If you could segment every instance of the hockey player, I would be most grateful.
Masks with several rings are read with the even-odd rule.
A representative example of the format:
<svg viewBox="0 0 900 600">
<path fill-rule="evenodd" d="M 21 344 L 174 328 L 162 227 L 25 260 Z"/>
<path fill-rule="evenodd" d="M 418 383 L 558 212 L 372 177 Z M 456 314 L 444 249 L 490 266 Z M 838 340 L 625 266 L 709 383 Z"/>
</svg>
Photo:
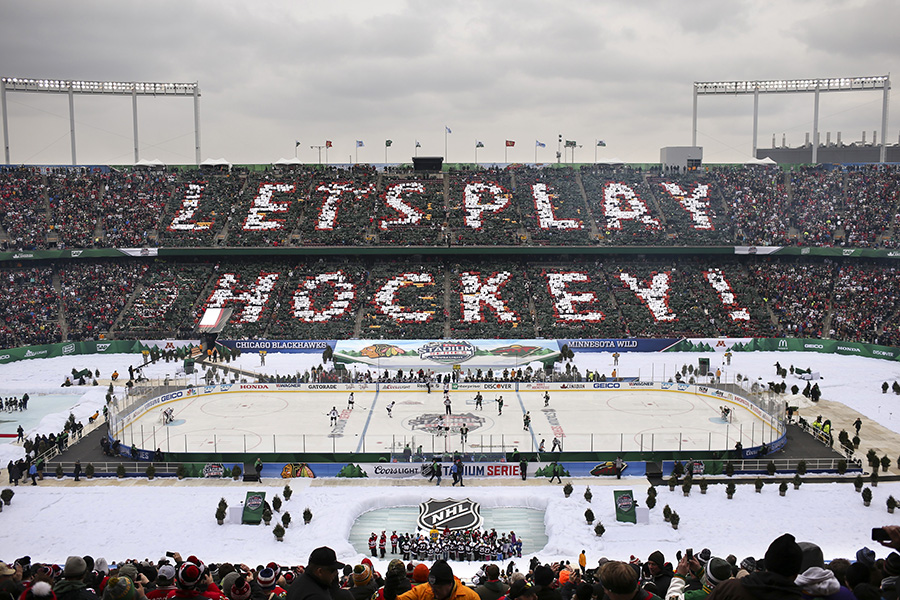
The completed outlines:
<svg viewBox="0 0 900 600">
<path fill-rule="evenodd" d="M 548 407 L 549 406 L 550 398 L 549 391 L 545 391 L 544 396 L 544 407 Z"/>
<path fill-rule="evenodd" d="M 475 406 L 477 410 L 482 410 L 483 408 L 483 397 L 480 391 L 476 394 L 475 399 Z"/>
<path fill-rule="evenodd" d="M 377 558 L 377 535 L 373 532 L 368 540 L 368 545 L 370 552 L 372 556 Z"/>
<path fill-rule="evenodd" d="M 354 397 L 354 392 L 351 391 L 348 400 L 348 407 L 346 407 L 350 410 L 353 410 L 355 402 Z"/>
<path fill-rule="evenodd" d="M 391 554 L 396 554 L 398 549 L 398 544 L 399 538 L 395 529 L 390 537 L 391 549 Z"/>
<path fill-rule="evenodd" d="M 331 426 L 335 426 L 337 422 L 339 414 L 335 407 L 334 406 L 328 414 L 330 418 L 331 424 Z"/>
<path fill-rule="evenodd" d="M 560 451 L 562 450 L 562 446 L 561 441 L 558 437 L 554 437 L 552 443 L 551 452 Z"/>
<path fill-rule="evenodd" d="M 451 401 L 448 393 L 445 393 L 443 402 L 445 407 L 445 414 L 447 415 L 451 415 L 452 413 L 451 405 Z"/>
<path fill-rule="evenodd" d="M 390 419 L 391 417 L 392 419 L 392 410 L 395 404 L 395 401 L 391 401 L 386 407 L 387 413 Z"/>
<path fill-rule="evenodd" d="M 530 411 L 526 411 L 526 412 L 523 416 L 523 429 L 526 431 L 530 428 L 531 420 Z"/>
<path fill-rule="evenodd" d="M 502 416 L 502 410 L 504 402 L 503 399 L 502 395 L 497 399 L 498 411 L 498 416 Z"/>
<path fill-rule="evenodd" d="M 386 531 L 382 531 L 379 541 L 380 558 L 385 558 L 387 540 Z"/>
<path fill-rule="evenodd" d="M 464 424 L 460 427 L 461 442 L 463 445 L 467 443 L 467 436 L 469 431 L 468 427 Z"/>
</svg>

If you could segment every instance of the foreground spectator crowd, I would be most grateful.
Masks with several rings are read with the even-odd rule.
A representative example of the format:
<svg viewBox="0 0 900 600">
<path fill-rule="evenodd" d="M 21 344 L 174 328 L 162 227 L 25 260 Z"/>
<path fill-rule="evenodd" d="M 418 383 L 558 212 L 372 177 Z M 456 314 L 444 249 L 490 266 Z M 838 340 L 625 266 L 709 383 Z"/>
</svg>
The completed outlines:
<svg viewBox="0 0 900 600">
<path fill-rule="evenodd" d="M 644 561 L 632 555 L 626 562 L 601 558 L 591 567 L 583 550 L 574 565 L 567 561 L 544 565 L 536 556 L 527 564 L 487 562 L 481 566 L 473 581 L 463 582 L 444 558 L 429 564 L 393 558 L 382 575 L 367 557 L 354 566 L 340 562 L 333 549 L 323 546 L 312 551 L 305 565 L 281 566 L 274 562 L 254 567 L 237 563 L 205 564 L 196 555 L 184 559 L 175 551 L 157 562 L 130 560 L 111 565 L 105 558 L 70 556 L 63 565 L 37 563 L 27 556 L 8 563 L 0 561 L 0 600 L 138 600 L 162 598 L 225 600 L 656 600 L 728 600 L 826 598 L 836 600 L 897 600 L 900 574 L 900 554 L 893 552 L 879 559 L 874 551 L 863 547 L 851 558 L 835 558 L 826 563 L 821 548 L 812 542 L 798 541 L 787 532 L 771 542 L 762 558 L 715 557 L 707 550 L 679 552 L 674 565 L 657 549 Z M 890 548 L 900 547 L 900 526 L 885 527 L 891 540 L 882 543 Z"/>
<path fill-rule="evenodd" d="M 146 170 L 18 167 L 0 168 L 0 231 L 6 248 L 20 251 L 65 248 L 352 246 L 568 245 L 653 246 L 789 245 L 894 248 L 900 239 L 894 232 L 900 221 L 900 168 L 895 166 L 805 167 L 784 171 L 775 166 L 712 167 L 680 174 L 624 166 L 587 165 L 580 168 L 519 166 L 448 172 L 443 179 L 401 168 L 380 172 L 365 164 L 345 169 L 309 165 L 289 167 Z"/>
<path fill-rule="evenodd" d="M 0 348 L 82 340 L 191 338 L 206 308 L 234 308 L 224 335 L 244 339 L 488 339 L 669 337 L 774 337 L 825 338 L 888 345 L 900 344 L 900 282 L 896 267 L 877 260 L 842 260 L 810 257 L 622 256 L 595 258 L 524 257 L 348 259 L 316 258 L 293 259 L 252 257 L 217 261 L 162 259 L 80 260 L 39 267 L 0 267 Z M 528 351 L 511 347 L 508 352 Z"/>
</svg>

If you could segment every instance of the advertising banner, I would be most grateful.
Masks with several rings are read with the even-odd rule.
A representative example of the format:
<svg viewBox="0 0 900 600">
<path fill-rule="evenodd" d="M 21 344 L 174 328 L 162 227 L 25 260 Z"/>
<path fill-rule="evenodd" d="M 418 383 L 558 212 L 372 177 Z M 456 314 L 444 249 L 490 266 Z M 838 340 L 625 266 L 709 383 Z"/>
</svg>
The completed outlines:
<svg viewBox="0 0 900 600">
<path fill-rule="evenodd" d="M 247 491 L 241 522 L 244 524 L 250 524 L 257 525 L 261 522 L 265 504 L 265 492 L 259 492 Z"/>
<path fill-rule="evenodd" d="M 616 516 L 616 520 L 620 522 L 624 522 L 637 523 L 634 497 L 631 490 L 614 490 L 614 496 Z"/>
</svg>

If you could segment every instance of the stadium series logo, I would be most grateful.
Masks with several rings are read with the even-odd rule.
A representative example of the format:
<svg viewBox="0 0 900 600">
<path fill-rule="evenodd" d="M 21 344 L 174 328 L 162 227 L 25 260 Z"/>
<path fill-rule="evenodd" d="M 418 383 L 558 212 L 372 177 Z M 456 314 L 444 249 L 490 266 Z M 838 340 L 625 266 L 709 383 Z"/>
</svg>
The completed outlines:
<svg viewBox="0 0 900 600">
<path fill-rule="evenodd" d="M 440 341 L 436 341 L 425 344 L 417 350 L 420 359 L 433 361 L 446 364 L 453 364 L 463 362 L 472 358 L 475 354 L 475 347 L 468 342 L 462 341 L 458 342 Z"/>
<path fill-rule="evenodd" d="M 410 419 L 407 423 L 410 428 L 414 430 L 421 430 L 434 435 L 446 435 L 458 432 L 464 424 L 470 432 L 478 429 L 485 423 L 485 419 L 470 413 L 451 415 L 429 413 Z"/>
<path fill-rule="evenodd" d="M 463 500 L 448 499 L 441 500 L 431 499 L 418 505 L 420 512 L 417 523 L 419 527 L 427 530 L 436 529 L 441 530 L 448 529 L 452 531 L 468 530 L 481 527 L 483 520 L 480 514 L 480 505 L 467 498 Z"/>
<path fill-rule="evenodd" d="M 634 506 L 634 501 L 632 496 L 628 493 L 623 493 L 616 498 L 617 509 L 622 512 L 627 512 L 631 511 Z"/>
</svg>

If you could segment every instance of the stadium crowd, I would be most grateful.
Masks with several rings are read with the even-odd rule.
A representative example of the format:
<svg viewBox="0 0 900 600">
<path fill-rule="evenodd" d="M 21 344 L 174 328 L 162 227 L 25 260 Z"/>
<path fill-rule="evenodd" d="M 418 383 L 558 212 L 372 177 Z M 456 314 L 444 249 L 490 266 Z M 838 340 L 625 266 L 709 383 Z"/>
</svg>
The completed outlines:
<svg viewBox="0 0 900 600">
<path fill-rule="evenodd" d="M 713 167 L 682 173 L 645 170 L 624 165 L 542 168 L 520 165 L 449 172 L 445 180 L 399 167 L 379 172 L 366 164 L 344 169 L 316 166 L 284 168 L 213 170 L 191 168 L 162 170 L 13 167 L 0 168 L 0 224 L 4 246 L 21 251 L 60 248 L 225 247 L 387 245 L 573 245 L 652 246 L 797 245 L 894 248 L 899 241 L 893 229 L 900 223 L 900 168 L 895 166 L 799 167 L 784 171 L 774 166 Z"/>
<path fill-rule="evenodd" d="M 40 267 L 0 267 L 0 346 L 7 348 L 64 341 L 190 337 L 205 308 L 235 308 L 224 334 L 251 339 L 418 339 L 469 338 L 506 339 L 612 337 L 812 337 L 891 345 L 897 343 L 900 290 L 895 267 L 876 261 L 802 257 L 622 256 L 597 258 L 521 257 L 347 259 L 322 258 L 284 259 L 253 257 L 209 261 L 173 258 L 69 261 Z"/>
<path fill-rule="evenodd" d="M 897 600 L 900 556 L 895 550 L 880 559 L 872 549 L 862 547 L 853 558 L 834 558 L 826 563 L 820 546 L 785 533 L 770 543 L 763 557 L 712 556 L 709 550 L 678 552 L 673 565 L 658 549 L 643 560 L 633 555 L 623 561 L 602 557 L 590 563 L 584 550 L 577 559 L 544 564 L 535 556 L 520 566 L 513 560 L 504 566 L 505 557 L 464 556 L 481 564 L 473 580 L 463 581 L 453 571 L 453 562 L 426 550 L 425 561 L 415 560 L 392 539 L 391 558 L 383 575 L 367 557 L 354 566 L 340 562 L 333 549 L 324 546 L 313 550 L 304 565 L 283 566 L 273 562 L 253 567 L 240 563 L 205 564 L 199 557 L 170 552 L 158 561 L 130 559 L 112 563 L 103 557 L 69 556 L 64 565 L 40 563 L 27 556 L 0 564 L 0 600 L 131 600 L 152 600 L 157 598 L 227 600 L 613 600 L 717 600 L 826 598 L 836 600 Z M 890 549 L 900 546 L 900 526 L 885 527 L 891 539 L 882 543 Z M 382 533 L 382 558 L 387 541 Z"/>
</svg>

